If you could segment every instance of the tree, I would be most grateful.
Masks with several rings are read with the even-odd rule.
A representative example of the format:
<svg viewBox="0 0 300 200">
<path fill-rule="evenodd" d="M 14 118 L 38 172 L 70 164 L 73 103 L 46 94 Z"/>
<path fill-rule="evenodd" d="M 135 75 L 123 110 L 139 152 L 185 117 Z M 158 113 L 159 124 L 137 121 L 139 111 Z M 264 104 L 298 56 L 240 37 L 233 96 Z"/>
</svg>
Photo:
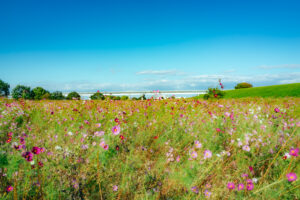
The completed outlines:
<svg viewBox="0 0 300 200">
<path fill-rule="evenodd" d="M 45 97 L 44 95 L 48 93 L 49 95 L 49 92 L 43 88 L 41 87 L 37 87 L 32 90 L 32 91 L 34 95 L 34 99 L 37 100 L 41 100 L 43 96 L 45 99 L 46 95 Z"/>
<path fill-rule="evenodd" d="M 244 82 L 240 83 L 238 83 L 235 87 L 235 89 L 251 88 L 253 87 L 252 84 Z"/>
<path fill-rule="evenodd" d="M 15 99 L 23 98 L 24 99 L 32 99 L 33 95 L 33 93 L 30 89 L 30 87 L 25 86 L 21 85 L 17 85 L 12 91 L 12 97 Z"/>
<path fill-rule="evenodd" d="M 62 92 L 58 91 L 54 91 L 56 92 L 51 93 L 50 98 L 52 100 L 61 100 L 65 99 L 65 97 Z"/>
<path fill-rule="evenodd" d="M 98 92 L 94 93 L 90 98 L 93 100 L 104 100 L 105 98 L 105 97 L 102 93 Z"/>
<path fill-rule="evenodd" d="M 74 92 L 70 92 L 67 96 L 68 101 L 69 100 L 76 99 L 80 100 L 80 96 L 77 92 L 73 91 Z"/>
<path fill-rule="evenodd" d="M 0 96 L 8 96 L 9 95 L 9 91 L 10 85 L 9 84 L 4 82 L 5 81 L 0 80 Z"/>
</svg>

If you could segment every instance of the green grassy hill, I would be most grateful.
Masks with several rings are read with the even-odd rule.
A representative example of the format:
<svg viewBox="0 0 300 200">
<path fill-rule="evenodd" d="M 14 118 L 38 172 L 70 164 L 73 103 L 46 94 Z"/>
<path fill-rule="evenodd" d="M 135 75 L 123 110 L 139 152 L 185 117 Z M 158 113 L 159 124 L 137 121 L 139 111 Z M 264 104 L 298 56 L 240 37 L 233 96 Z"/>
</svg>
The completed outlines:
<svg viewBox="0 0 300 200">
<path fill-rule="evenodd" d="M 235 98 L 256 97 L 300 97 L 300 83 L 294 83 L 294 84 L 274 85 L 272 86 L 256 87 L 244 89 L 241 89 L 227 90 L 224 98 Z M 203 98 L 203 95 L 200 95 L 195 98 Z"/>
</svg>

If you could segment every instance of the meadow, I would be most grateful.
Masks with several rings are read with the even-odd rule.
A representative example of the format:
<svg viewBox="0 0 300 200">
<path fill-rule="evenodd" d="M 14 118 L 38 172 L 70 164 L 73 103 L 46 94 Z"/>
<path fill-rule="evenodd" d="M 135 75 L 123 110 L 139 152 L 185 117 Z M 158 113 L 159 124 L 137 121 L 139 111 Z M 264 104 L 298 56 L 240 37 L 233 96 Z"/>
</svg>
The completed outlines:
<svg viewBox="0 0 300 200">
<path fill-rule="evenodd" d="M 259 98 L 225 99 L 205 101 L 201 99 L 132 100 L 105 100 L 101 101 L 65 100 L 57 101 L 43 100 L 39 101 L 25 100 L 18 101 L 2 98 L 0 104 L 0 199 L 102 199 L 166 199 L 170 200 L 199 199 L 300 199 L 299 131 L 300 121 L 300 98 L 287 97 L 285 98 Z"/>
<path fill-rule="evenodd" d="M 281 97 L 279 98 L 286 97 L 300 97 L 300 83 L 294 83 L 290 84 L 286 84 L 278 85 L 267 86 L 248 88 L 240 89 L 228 90 L 224 91 L 225 93 L 224 99 L 225 98 L 229 99 L 236 98 L 242 98 L 255 97 L 272 98 L 276 98 Z M 204 95 L 200 95 L 194 98 L 198 99 L 203 98 Z"/>
</svg>

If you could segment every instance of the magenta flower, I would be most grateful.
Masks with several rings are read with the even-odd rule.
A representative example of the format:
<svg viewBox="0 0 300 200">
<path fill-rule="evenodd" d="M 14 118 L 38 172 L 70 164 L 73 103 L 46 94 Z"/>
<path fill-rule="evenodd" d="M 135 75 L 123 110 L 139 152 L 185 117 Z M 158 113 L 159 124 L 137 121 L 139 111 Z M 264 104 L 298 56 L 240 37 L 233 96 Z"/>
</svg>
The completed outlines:
<svg viewBox="0 0 300 200">
<path fill-rule="evenodd" d="M 118 124 L 116 127 L 115 125 L 112 129 L 112 133 L 115 135 L 118 135 L 120 132 L 120 127 Z"/>
<path fill-rule="evenodd" d="M 293 156 L 298 157 L 299 149 L 300 148 L 291 148 L 289 154 L 289 155 Z"/>
<path fill-rule="evenodd" d="M 104 150 L 108 150 L 109 147 L 106 143 L 103 148 Z"/>
<path fill-rule="evenodd" d="M 13 186 L 9 185 L 11 186 L 7 186 L 6 190 L 7 192 L 11 192 L 13 190 Z"/>
<path fill-rule="evenodd" d="M 227 188 L 230 189 L 235 189 L 235 186 L 233 182 L 229 182 L 227 185 Z"/>
<path fill-rule="evenodd" d="M 191 188 L 192 192 L 196 193 L 197 195 L 199 192 L 199 191 L 197 187 L 195 186 Z"/>
<path fill-rule="evenodd" d="M 292 182 L 296 180 L 297 180 L 297 175 L 294 173 L 288 173 L 287 175 L 288 181 Z"/>
<path fill-rule="evenodd" d="M 251 191 L 252 189 L 253 191 L 254 185 L 251 181 L 251 183 L 247 183 L 247 190 Z"/>
<path fill-rule="evenodd" d="M 239 191 L 244 189 L 244 184 L 240 183 L 240 185 L 239 183 L 237 187 Z"/>
<path fill-rule="evenodd" d="M 41 153 L 41 151 L 39 147 L 33 147 L 32 149 L 32 153 L 36 154 L 37 155 Z"/>
<path fill-rule="evenodd" d="M 33 159 L 33 154 L 30 152 L 25 152 L 22 154 L 22 158 L 23 157 L 27 160 L 25 161 L 31 162 Z"/>
<path fill-rule="evenodd" d="M 205 150 L 204 153 L 204 159 L 211 158 L 212 156 L 212 152 L 208 150 Z"/>
<path fill-rule="evenodd" d="M 20 143 L 23 144 L 25 144 L 25 138 L 21 137 L 20 139 Z"/>
<path fill-rule="evenodd" d="M 247 184 L 253 183 L 252 179 L 248 179 L 246 180 Z"/>
<path fill-rule="evenodd" d="M 280 112 L 279 108 L 276 107 L 274 110 L 276 113 Z"/>
</svg>

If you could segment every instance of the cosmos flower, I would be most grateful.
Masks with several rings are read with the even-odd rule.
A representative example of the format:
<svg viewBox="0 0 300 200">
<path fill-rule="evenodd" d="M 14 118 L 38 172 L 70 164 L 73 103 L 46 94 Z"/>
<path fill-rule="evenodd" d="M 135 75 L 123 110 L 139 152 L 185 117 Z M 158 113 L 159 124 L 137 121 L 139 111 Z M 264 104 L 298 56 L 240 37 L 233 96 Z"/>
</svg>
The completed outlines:
<svg viewBox="0 0 300 200">
<path fill-rule="evenodd" d="M 97 131 L 93 134 L 98 137 L 99 137 L 104 135 L 104 131 Z"/>
<path fill-rule="evenodd" d="M 207 198 L 209 198 L 211 196 L 211 192 L 209 190 L 205 190 L 204 193 Z"/>
<path fill-rule="evenodd" d="M 96 126 L 98 128 L 102 127 L 101 126 L 101 123 L 97 123 Z"/>
<path fill-rule="evenodd" d="M 7 192 L 11 192 L 13 190 L 13 186 L 9 185 L 11 186 L 7 186 L 6 189 Z"/>
<path fill-rule="evenodd" d="M 40 148 L 35 146 L 35 147 L 32 148 L 32 153 L 36 154 L 37 155 L 41 153 L 41 152 Z"/>
<path fill-rule="evenodd" d="M 124 140 L 124 136 L 122 135 L 121 135 L 118 137 L 122 140 Z"/>
<path fill-rule="evenodd" d="M 291 148 L 289 154 L 290 155 L 296 157 L 298 157 L 299 149 L 300 148 Z"/>
<path fill-rule="evenodd" d="M 198 155 L 196 151 L 192 151 L 191 154 L 192 158 L 197 158 Z"/>
<path fill-rule="evenodd" d="M 33 160 L 33 154 L 30 152 L 25 152 L 22 154 L 22 158 L 23 156 L 26 160 L 27 161 L 29 162 Z"/>
<path fill-rule="evenodd" d="M 192 192 L 196 193 L 197 195 L 199 193 L 199 189 L 195 186 L 191 188 Z"/>
<path fill-rule="evenodd" d="M 196 148 L 201 148 L 202 146 L 202 144 L 197 140 L 196 142 L 195 140 L 195 144 Z"/>
<path fill-rule="evenodd" d="M 252 189 L 253 191 L 254 185 L 251 181 L 251 183 L 247 183 L 247 190 L 251 191 Z"/>
<path fill-rule="evenodd" d="M 227 185 L 227 188 L 230 189 L 235 189 L 235 186 L 233 182 L 229 182 Z"/>
<path fill-rule="evenodd" d="M 20 139 L 20 143 L 23 144 L 25 144 L 25 138 L 21 137 Z"/>
<path fill-rule="evenodd" d="M 296 174 L 291 172 L 292 173 L 289 173 L 286 175 L 288 179 L 289 182 L 293 182 L 293 181 L 297 180 L 297 175 Z"/>
<path fill-rule="evenodd" d="M 212 156 L 212 152 L 209 150 L 205 150 L 204 153 L 204 159 L 211 158 Z"/>
<path fill-rule="evenodd" d="M 112 132 L 114 135 L 118 135 L 120 132 L 120 126 L 118 125 L 119 126 L 115 126 L 112 128 Z"/>
<path fill-rule="evenodd" d="M 237 187 L 239 191 L 244 189 L 244 184 L 240 183 L 240 185 L 239 183 Z"/>
<path fill-rule="evenodd" d="M 106 143 L 103 147 L 104 150 L 108 150 L 109 147 Z"/>
<path fill-rule="evenodd" d="M 274 110 L 276 113 L 280 112 L 279 108 L 276 107 Z"/>
<path fill-rule="evenodd" d="M 244 145 L 242 149 L 245 151 L 249 152 L 250 151 L 250 147 L 248 145 Z"/>
<path fill-rule="evenodd" d="M 116 185 L 113 186 L 113 191 L 117 191 L 118 190 L 118 186 Z"/>
</svg>

